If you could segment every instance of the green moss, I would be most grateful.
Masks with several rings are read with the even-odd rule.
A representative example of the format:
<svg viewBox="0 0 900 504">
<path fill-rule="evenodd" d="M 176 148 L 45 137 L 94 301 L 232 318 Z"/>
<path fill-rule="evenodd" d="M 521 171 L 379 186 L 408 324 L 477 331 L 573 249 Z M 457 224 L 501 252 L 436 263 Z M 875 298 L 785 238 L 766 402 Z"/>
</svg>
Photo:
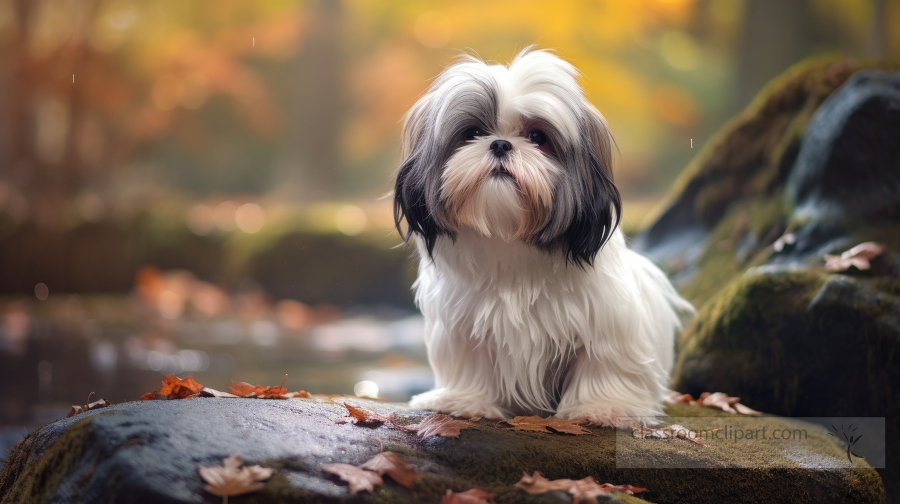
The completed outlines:
<svg viewBox="0 0 900 504">
<path fill-rule="evenodd" d="M 63 479 L 75 469 L 81 457 L 85 441 L 92 418 L 86 418 L 75 423 L 54 441 L 43 453 L 32 456 L 32 451 L 48 434 L 41 430 L 35 432 L 16 445 L 8 463 L 0 475 L 0 492 L 3 496 L 1 504 L 19 504 L 43 502 L 56 491 Z"/>
</svg>

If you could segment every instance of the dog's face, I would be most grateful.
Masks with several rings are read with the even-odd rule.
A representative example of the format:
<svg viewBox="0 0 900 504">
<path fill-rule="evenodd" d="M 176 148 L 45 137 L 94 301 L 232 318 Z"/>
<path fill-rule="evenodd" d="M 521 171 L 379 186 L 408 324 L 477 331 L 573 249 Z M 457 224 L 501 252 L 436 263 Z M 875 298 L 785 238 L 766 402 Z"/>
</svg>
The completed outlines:
<svg viewBox="0 0 900 504">
<path fill-rule="evenodd" d="M 622 204 L 612 176 L 613 141 L 605 119 L 585 98 L 574 67 L 549 52 L 528 50 L 518 55 L 508 67 L 488 64 L 468 56 L 446 69 L 406 116 L 403 132 L 403 163 L 395 179 L 394 210 L 398 230 L 405 218 L 407 225 L 406 238 L 418 233 L 430 254 L 439 235 L 453 237 L 463 228 L 469 227 L 484 236 L 523 241 L 549 251 L 560 251 L 575 264 L 590 263 L 618 224 Z"/>
</svg>

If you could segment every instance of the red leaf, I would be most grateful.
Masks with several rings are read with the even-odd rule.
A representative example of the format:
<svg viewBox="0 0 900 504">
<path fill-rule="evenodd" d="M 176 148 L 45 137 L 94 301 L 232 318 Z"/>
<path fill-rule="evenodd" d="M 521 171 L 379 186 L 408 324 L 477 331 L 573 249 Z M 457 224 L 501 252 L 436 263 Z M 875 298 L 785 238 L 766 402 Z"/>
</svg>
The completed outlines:
<svg viewBox="0 0 900 504">
<path fill-rule="evenodd" d="M 157 395 L 154 391 L 149 393 L 144 394 L 138 399 L 141 401 L 151 400 L 155 400 L 157 399 Z"/>
</svg>

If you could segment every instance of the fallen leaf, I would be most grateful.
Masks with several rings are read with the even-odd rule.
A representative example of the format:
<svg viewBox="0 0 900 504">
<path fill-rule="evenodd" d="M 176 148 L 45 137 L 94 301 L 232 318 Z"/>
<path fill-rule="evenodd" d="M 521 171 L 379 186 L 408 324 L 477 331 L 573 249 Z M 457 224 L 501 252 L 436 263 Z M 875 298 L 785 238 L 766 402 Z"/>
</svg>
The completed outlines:
<svg viewBox="0 0 900 504">
<path fill-rule="evenodd" d="M 208 387 L 204 387 L 199 394 L 200 397 L 207 397 L 230 398 L 234 398 L 238 397 L 238 396 L 225 392 L 219 391 Z"/>
<path fill-rule="evenodd" d="M 475 488 L 462 492 L 458 493 L 448 489 L 439 504 L 491 504 L 494 495 L 485 491 Z"/>
<path fill-rule="evenodd" d="M 169 399 L 183 399 L 198 395 L 204 386 L 195 381 L 191 376 L 181 379 L 173 375 L 167 375 L 165 380 L 162 383 L 162 387 L 155 393 L 159 396 L 165 396 Z"/>
<path fill-rule="evenodd" d="M 456 420 L 447 415 L 439 414 L 432 414 L 427 417 L 417 424 L 407 425 L 398 425 L 391 415 L 390 420 L 395 426 L 404 430 L 415 432 L 424 439 L 427 439 L 434 436 L 451 437 L 458 438 L 462 429 L 468 428 L 474 426 L 471 422 L 460 420 Z"/>
<path fill-rule="evenodd" d="M 875 242 L 864 242 L 844 252 L 839 256 L 824 254 L 825 268 L 828 271 L 837 272 L 844 271 L 853 266 L 860 270 L 869 270 L 871 266 L 870 260 L 880 255 L 885 249 L 885 245 Z"/>
<path fill-rule="evenodd" d="M 630 485 L 598 484 L 591 476 L 578 480 L 565 479 L 555 480 L 549 480 L 541 475 L 537 470 L 530 477 L 526 472 L 514 486 L 534 495 L 554 491 L 565 491 L 573 496 L 573 503 L 595 503 L 597 496 L 606 494 L 612 491 L 618 491 L 632 495 L 646 491 L 646 489 Z"/>
<path fill-rule="evenodd" d="M 371 425 L 380 424 L 389 421 L 390 418 L 377 413 L 352 406 L 344 402 L 343 404 L 349 413 L 349 416 L 340 418 L 334 422 L 341 424 L 345 423 Z"/>
<path fill-rule="evenodd" d="M 739 403 L 740 397 L 733 397 L 721 392 L 712 393 L 706 392 L 702 393 L 696 401 L 690 394 L 681 394 L 677 392 L 671 392 L 666 400 L 671 404 L 681 403 L 685 403 L 696 406 L 701 406 L 717 408 L 732 414 L 739 414 L 749 416 L 760 416 L 763 414 Z"/>
<path fill-rule="evenodd" d="M 268 399 L 288 399 L 285 395 L 288 391 L 285 387 L 281 386 L 273 387 L 266 387 L 259 385 L 254 385 L 244 382 L 236 382 L 232 379 L 232 385 L 229 391 L 232 394 L 239 397 L 252 397 Z"/>
<path fill-rule="evenodd" d="M 573 481 L 568 479 L 560 480 L 549 480 L 541 475 L 538 471 L 535 471 L 531 477 L 525 472 L 522 477 L 514 486 L 523 490 L 533 495 L 547 492 L 560 490 L 567 491 L 572 485 Z"/>
<path fill-rule="evenodd" d="M 322 465 L 321 469 L 326 472 L 336 475 L 349 484 L 348 491 L 351 493 L 356 493 L 362 490 L 374 492 L 374 487 L 384 484 L 380 475 L 374 472 L 365 470 L 349 464 L 339 463 Z"/>
<path fill-rule="evenodd" d="M 155 400 L 157 399 L 157 395 L 154 391 L 149 393 L 144 394 L 138 399 L 141 401 L 151 400 Z"/>
<path fill-rule="evenodd" d="M 73 405 L 71 411 L 67 414 L 66 418 L 88 411 L 101 408 L 107 407 L 110 405 L 110 401 L 101 398 L 97 401 L 93 402 L 88 402 L 88 404 L 82 405 Z M 95 393 L 91 392 L 88 397 L 88 401 L 90 401 L 90 397 Z"/>
<path fill-rule="evenodd" d="M 584 420 L 568 420 L 555 417 L 543 418 L 536 416 L 532 416 L 526 417 L 518 416 L 504 422 L 512 426 L 513 430 L 524 431 L 551 432 L 581 435 L 587 434 L 593 436 L 593 432 L 583 426 Z"/>
<path fill-rule="evenodd" d="M 382 477 L 386 474 L 399 484 L 409 489 L 413 489 L 414 480 L 421 476 L 411 469 L 407 463 L 402 460 L 392 452 L 384 452 L 377 455 L 359 467 L 376 473 Z"/>
<path fill-rule="evenodd" d="M 705 440 L 694 431 L 686 427 L 676 424 L 663 427 L 637 427 L 633 429 L 633 437 L 641 439 L 661 439 L 678 438 L 687 440 L 700 445 L 705 445 Z M 715 429 L 708 432 L 714 432 L 721 429 Z"/>
<path fill-rule="evenodd" d="M 245 463 L 237 452 L 227 458 L 223 459 L 223 467 L 215 466 L 210 467 L 198 466 L 198 472 L 200 476 L 207 484 L 205 491 L 225 499 L 230 496 L 240 495 L 260 490 L 265 486 L 260 482 L 271 477 L 275 470 L 270 468 L 264 468 L 258 465 L 240 467 Z"/>
</svg>

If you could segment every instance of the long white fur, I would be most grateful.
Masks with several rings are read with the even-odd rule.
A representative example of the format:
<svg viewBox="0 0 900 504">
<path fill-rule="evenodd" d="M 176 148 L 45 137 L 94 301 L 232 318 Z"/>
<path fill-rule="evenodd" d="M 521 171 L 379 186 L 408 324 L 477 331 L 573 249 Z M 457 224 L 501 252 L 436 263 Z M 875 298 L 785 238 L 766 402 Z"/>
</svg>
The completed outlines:
<svg viewBox="0 0 900 504">
<path fill-rule="evenodd" d="M 623 234 L 617 229 L 590 265 L 572 265 L 561 252 L 543 250 L 528 243 L 529 219 L 547 221 L 554 186 L 567 174 L 557 162 L 526 140 L 528 121 L 534 117 L 553 117 L 555 127 L 569 138 L 579 138 L 578 123 L 571 101 L 584 100 L 572 66 L 546 52 L 527 52 L 507 67 L 470 61 L 450 67 L 417 106 L 440 106 L 443 82 L 459 86 L 473 75 L 490 71 L 499 88 L 498 131 L 465 144 L 447 161 L 442 179 L 441 196 L 454 221 L 455 237 L 439 236 L 430 258 L 421 237 L 416 237 L 420 257 L 419 276 L 415 286 L 417 303 L 425 317 L 425 339 L 436 380 L 435 390 L 413 397 L 410 406 L 464 416 L 504 418 L 517 414 L 585 418 L 598 425 L 623 425 L 635 420 L 647 423 L 660 414 L 673 362 L 673 336 L 682 327 L 679 315 L 694 309 L 679 296 L 663 273 L 647 259 L 626 247 Z M 498 160 L 487 153 L 489 143 L 497 138 L 512 141 L 513 149 L 502 164 L 515 178 L 489 175 Z M 547 71 L 558 74 L 548 81 Z"/>
</svg>

